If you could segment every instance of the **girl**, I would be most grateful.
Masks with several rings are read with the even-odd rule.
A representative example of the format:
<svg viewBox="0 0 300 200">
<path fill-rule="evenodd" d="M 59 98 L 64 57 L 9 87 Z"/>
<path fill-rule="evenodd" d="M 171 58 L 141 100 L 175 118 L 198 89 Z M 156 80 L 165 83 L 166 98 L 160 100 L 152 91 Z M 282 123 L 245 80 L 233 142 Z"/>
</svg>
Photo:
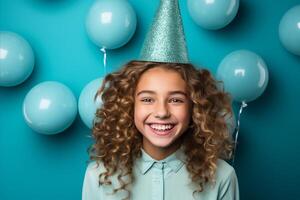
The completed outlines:
<svg viewBox="0 0 300 200">
<path fill-rule="evenodd" d="M 84 178 L 82 200 L 115 200 L 120 199 L 143 200 L 192 200 L 196 199 L 209 200 L 239 200 L 238 182 L 234 169 L 222 159 L 230 159 L 233 148 L 233 142 L 226 126 L 225 116 L 231 113 L 231 102 L 228 95 L 217 88 L 217 83 L 206 69 L 197 69 L 191 64 L 154 62 L 136 61 L 131 61 L 120 70 L 106 76 L 97 94 L 102 96 L 103 106 L 97 110 L 95 122 L 93 129 L 93 135 L 95 142 L 89 150 L 91 161 L 88 166 Z"/>
</svg>

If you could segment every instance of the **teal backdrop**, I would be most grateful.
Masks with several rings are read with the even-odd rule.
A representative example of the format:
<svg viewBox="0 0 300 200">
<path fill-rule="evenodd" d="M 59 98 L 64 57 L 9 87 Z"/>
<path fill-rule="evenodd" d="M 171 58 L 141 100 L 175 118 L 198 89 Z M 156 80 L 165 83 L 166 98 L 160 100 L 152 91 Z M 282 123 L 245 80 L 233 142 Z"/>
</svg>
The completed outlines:
<svg viewBox="0 0 300 200">
<path fill-rule="evenodd" d="M 104 75 L 103 56 L 99 49 L 88 39 L 85 28 L 85 17 L 94 0 L 0 0 L 0 30 L 13 31 L 23 36 L 31 45 L 34 50 L 36 58 L 35 68 L 31 76 L 21 85 L 8 88 L 0 87 L 0 200 L 16 200 L 20 199 L 37 200 L 51 200 L 55 199 L 68 200 L 81 200 L 81 190 L 83 178 L 88 158 L 87 149 L 92 142 L 89 136 L 91 132 L 83 123 L 78 115 L 72 126 L 64 132 L 56 135 L 46 136 L 34 132 L 28 127 L 23 119 L 22 110 L 22 104 L 25 96 L 32 87 L 41 82 L 50 80 L 62 82 L 70 88 L 78 99 L 80 92 L 87 83 L 94 79 Z M 300 172 L 300 132 L 299 128 L 300 120 L 299 114 L 300 84 L 300 58 L 287 52 L 282 46 L 278 37 L 278 27 L 280 19 L 288 9 L 300 3 L 300 0 L 241 0 L 238 14 L 232 23 L 223 29 L 216 31 L 207 31 L 197 26 L 192 20 L 187 10 L 186 1 L 181 0 L 180 3 L 190 58 L 193 63 L 208 68 L 215 74 L 218 65 L 224 56 L 235 50 L 246 49 L 253 51 L 260 55 L 268 65 L 270 76 L 268 87 L 262 96 L 248 105 L 241 116 L 241 127 L 235 165 L 240 187 L 241 200 L 272 200 L 276 199 L 295 200 L 300 198 Z M 114 71 L 127 61 L 138 58 L 145 35 L 153 17 L 159 1 L 141 0 L 129 0 L 136 12 L 138 21 L 137 29 L 133 37 L 128 44 L 119 49 L 108 51 L 108 71 Z M 234 107 L 236 112 L 239 105 L 235 104 Z"/>
</svg>

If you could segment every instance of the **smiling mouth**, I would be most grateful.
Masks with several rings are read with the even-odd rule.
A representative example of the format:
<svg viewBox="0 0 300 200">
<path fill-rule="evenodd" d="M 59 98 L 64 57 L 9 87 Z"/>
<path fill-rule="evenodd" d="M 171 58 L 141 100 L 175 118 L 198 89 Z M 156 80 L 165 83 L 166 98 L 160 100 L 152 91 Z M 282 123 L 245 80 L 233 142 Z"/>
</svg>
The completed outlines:
<svg viewBox="0 0 300 200">
<path fill-rule="evenodd" d="M 175 124 L 147 124 L 150 128 L 152 131 L 153 132 L 157 135 L 163 136 L 161 135 L 167 135 L 171 133 L 175 126 Z"/>
<path fill-rule="evenodd" d="M 150 124 L 150 127 L 155 130 L 158 131 L 167 131 L 172 129 L 175 125 L 173 124 Z"/>
</svg>

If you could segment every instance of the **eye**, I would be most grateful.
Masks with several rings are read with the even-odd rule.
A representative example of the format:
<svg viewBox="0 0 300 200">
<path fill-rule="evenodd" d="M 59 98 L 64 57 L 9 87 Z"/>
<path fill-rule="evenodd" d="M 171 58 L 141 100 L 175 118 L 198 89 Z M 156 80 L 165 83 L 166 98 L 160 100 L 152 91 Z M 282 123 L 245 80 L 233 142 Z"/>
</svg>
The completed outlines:
<svg viewBox="0 0 300 200">
<path fill-rule="evenodd" d="M 151 98 L 144 98 L 140 100 L 143 102 L 148 103 L 154 102 L 153 101 L 153 99 Z"/>
<path fill-rule="evenodd" d="M 183 103 L 185 102 L 181 99 L 177 98 L 174 98 L 170 99 L 170 102 L 173 103 Z"/>
</svg>

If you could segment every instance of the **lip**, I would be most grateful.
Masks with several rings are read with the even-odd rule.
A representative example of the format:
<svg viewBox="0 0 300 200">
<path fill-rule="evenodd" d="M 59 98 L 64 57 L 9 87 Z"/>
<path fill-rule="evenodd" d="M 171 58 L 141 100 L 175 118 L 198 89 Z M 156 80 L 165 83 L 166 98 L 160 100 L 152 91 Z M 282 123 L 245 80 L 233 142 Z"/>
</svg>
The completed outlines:
<svg viewBox="0 0 300 200">
<path fill-rule="evenodd" d="M 177 124 L 170 122 L 171 123 L 167 122 L 150 122 L 145 124 L 149 125 L 154 124 L 165 125 L 170 124 L 175 126 Z"/>
<path fill-rule="evenodd" d="M 173 128 L 167 131 L 157 131 L 150 126 L 152 123 L 147 124 L 147 127 L 149 127 L 150 131 L 156 135 L 161 136 L 167 136 L 171 135 L 172 131 L 173 132 L 176 125 L 177 124 L 172 124 L 173 126 Z M 156 123 L 154 124 L 158 124 L 160 123 Z M 167 123 L 162 123 L 165 124 Z M 160 124 L 162 124 L 161 122 Z"/>
</svg>

